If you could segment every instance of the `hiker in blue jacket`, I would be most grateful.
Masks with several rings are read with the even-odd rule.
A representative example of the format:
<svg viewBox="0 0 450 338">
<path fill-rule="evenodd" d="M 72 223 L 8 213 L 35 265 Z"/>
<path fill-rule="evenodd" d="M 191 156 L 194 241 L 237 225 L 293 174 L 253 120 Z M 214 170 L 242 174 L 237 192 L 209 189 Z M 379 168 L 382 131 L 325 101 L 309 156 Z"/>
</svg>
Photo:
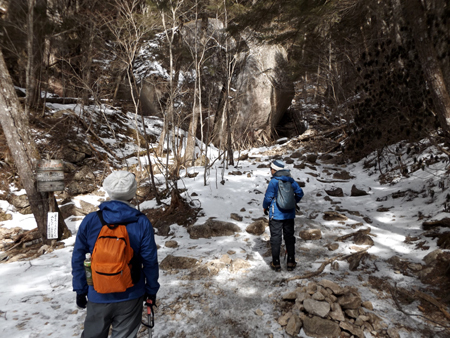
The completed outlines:
<svg viewBox="0 0 450 338">
<path fill-rule="evenodd" d="M 98 236 L 103 225 L 96 212 L 89 213 L 82 222 L 77 233 L 72 258 L 73 289 L 76 293 L 76 303 L 79 307 L 88 309 L 81 338 L 107 338 L 111 324 L 112 332 L 111 338 L 136 337 L 142 320 L 143 301 L 151 300 L 154 305 L 160 285 L 158 284 L 159 272 L 156 246 L 153 227 L 147 217 L 135 208 L 130 202 L 134 198 L 137 188 L 137 184 L 133 174 L 125 171 L 115 171 L 106 178 L 102 186 L 112 200 L 103 202 L 99 207 L 102 212 L 103 219 L 108 224 L 126 223 L 130 244 L 139 261 L 138 267 L 140 275 L 139 281 L 123 292 L 105 293 L 98 293 L 93 286 L 88 286 L 84 266 L 85 257 L 87 253 L 92 254 Z"/>
<path fill-rule="evenodd" d="M 283 235 L 288 256 L 287 261 L 287 270 L 291 271 L 296 268 L 295 251 L 294 222 L 296 212 L 295 208 L 287 210 L 279 208 L 276 201 L 279 181 L 286 181 L 291 182 L 295 197 L 295 202 L 298 203 L 304 195 L 303 191 L 296 181 L 291 176 L 289 170 L 285 169 L 284 161 L 276 160 L 271 163 L 270 168 L 272 177 L 270 181 L 264 197 L 263 206 L 264 212 L 269 215 L 269 226 L 271 236 L 270 241 L 272 253 L 272 260 L 270 267 L 277 272 L 281 271 L 280 258 L 280 251 Z"/>
</svg>

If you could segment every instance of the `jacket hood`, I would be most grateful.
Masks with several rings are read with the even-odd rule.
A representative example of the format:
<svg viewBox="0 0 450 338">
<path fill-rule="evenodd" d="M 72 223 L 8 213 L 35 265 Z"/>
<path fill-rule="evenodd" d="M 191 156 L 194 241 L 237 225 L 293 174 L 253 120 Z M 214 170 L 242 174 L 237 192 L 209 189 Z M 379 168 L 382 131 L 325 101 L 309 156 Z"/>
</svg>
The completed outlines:
<svg viewBox="0 0 450 338">
<path fill-rule="evenodd" d="M 288 181 L 292 183 L 294 181 L 292 177 L 291 178 L 290 170 L 284 169 L 286 170 L 280 170 L 276 172 L 273 176 L 273 178 L 278 179 L 276 180 Z"/>
<path fill-rule="evenodd" d="M 125 223 L 130 223 L 137 222 L 139 215 L 141 215 L 141 212 L 134 208 L 128 205 L 127 203 L 122 201 L 113 200 L 111 201 L 104 202 L 98 207 L 102 212 L 103 217 L 106 223 L 115 224 L 122 222 Z"/>
</svg>

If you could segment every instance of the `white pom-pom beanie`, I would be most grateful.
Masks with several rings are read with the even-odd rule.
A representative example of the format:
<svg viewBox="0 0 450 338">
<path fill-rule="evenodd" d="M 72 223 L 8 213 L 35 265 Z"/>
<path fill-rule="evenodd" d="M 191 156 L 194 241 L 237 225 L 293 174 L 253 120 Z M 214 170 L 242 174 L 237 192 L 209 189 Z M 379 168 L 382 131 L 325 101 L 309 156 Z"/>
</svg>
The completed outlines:
<svg viewBox="0 0 450 338">
<path fill-rule="evenodd" d="M 137 183 L 134 175 L 126 171 L 115 171 L 106 178 L 103 183 L 103 187 L 111 199 L 116 200 L 129 201 L 133 199 L 135 195 L 137 188 Z"/>
</svg>

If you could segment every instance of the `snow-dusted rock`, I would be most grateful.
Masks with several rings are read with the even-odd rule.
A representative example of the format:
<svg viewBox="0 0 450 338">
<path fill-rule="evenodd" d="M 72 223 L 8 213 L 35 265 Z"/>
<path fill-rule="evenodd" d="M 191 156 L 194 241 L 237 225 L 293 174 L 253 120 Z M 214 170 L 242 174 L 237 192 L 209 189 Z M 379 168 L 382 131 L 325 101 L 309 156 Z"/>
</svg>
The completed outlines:
<svg viewBox="0 0 450 338">
<path fill-rule="evenodd" d="M 303 230 L 299 232 L 299 236 L 304 240 L 318 240 L 322 238 L 322 234 L 320 229 L 309 229 L 307 230 Z"/>
<path fill-rule="evenodd" d="M 247 232 L 254 235 L 262 235 L 265 231 L 266 226 L 268 226 L 268 222 L 265 220 L 257 220 L 246 227 L 246 232 Z"/>
</svg>

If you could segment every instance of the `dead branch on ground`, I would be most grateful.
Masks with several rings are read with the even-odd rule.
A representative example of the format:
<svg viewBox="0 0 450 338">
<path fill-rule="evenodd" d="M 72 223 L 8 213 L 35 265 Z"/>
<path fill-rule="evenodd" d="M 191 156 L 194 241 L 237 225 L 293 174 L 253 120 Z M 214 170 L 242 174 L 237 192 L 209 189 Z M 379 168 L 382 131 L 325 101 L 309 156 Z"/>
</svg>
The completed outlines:
<svg viewBox="0 0 450 338">
<path fill-rule="evenodd" d="M 413 316 L 420 317 L 437 325 L 444 328 L 445 330 L 449 330 L 450 326 L 447 326 L 432 319 L 426 316 L 419 314 L 413 314 L 405 311 L 401 306 L 398 300 L 396 294 L 401 291 L 397 288 L 396 284 L 396 282 L 394 287 L 392 286 L 388 283 L 388 288 L 393 300 L 396 305 L 397 309 L 406 315 L 411 317 Z M 417 299 L 417 297 L 422 298 L 421 295 L 412 294 L 408 293 L 407 296 L 413 298 L 413 299 Z M 427 296 L 431 298 L 433 298 L 432 297 L 425 294 Z M 446 317 L 448 316 L 444 314 Z"/>
<path fill-rule="evenodd" d="M 336 241 L 343 241 L 349 238 L 354 237 L 360 235 L 365 235 L 374 236 L 376 235 L 371 234 L 371 229 L 370 227 L 366 229 L 357 230 L 359 231 L 355 232 L 336 238 Z"/>
<path fill-rule="evenodd" d="M 366 249 L 344 256 L 340 254 L 334 257 L 330 258 L 323 262 L 322 263 L 318 270 L 314 272 L 310 272 L 304 275 L 300 276 L 294 276 L 285 280 L 287 282 L 294 280 L 301 279 L 308 279 L 312 277 L 316 276 L 322 273 L 327 265 L 332 263 L 336 260 L 350 260 L 356 256 L 360 255 L 362 258 L 362 255 L 370 248 L 366 248 Z"/>
<path fill-rule="evenodd" d="M 41 239 L 42 237 L 41 233 L 39 232 L 38 227 L 34 229 L 30 230 L 23 233 L 18 236 L 17 237 L 14 241 L 12 247 L 9 248 L 5 251 L 10 251 L 26 242 L 29 242 L 37 239 Z"/>
</svg>

